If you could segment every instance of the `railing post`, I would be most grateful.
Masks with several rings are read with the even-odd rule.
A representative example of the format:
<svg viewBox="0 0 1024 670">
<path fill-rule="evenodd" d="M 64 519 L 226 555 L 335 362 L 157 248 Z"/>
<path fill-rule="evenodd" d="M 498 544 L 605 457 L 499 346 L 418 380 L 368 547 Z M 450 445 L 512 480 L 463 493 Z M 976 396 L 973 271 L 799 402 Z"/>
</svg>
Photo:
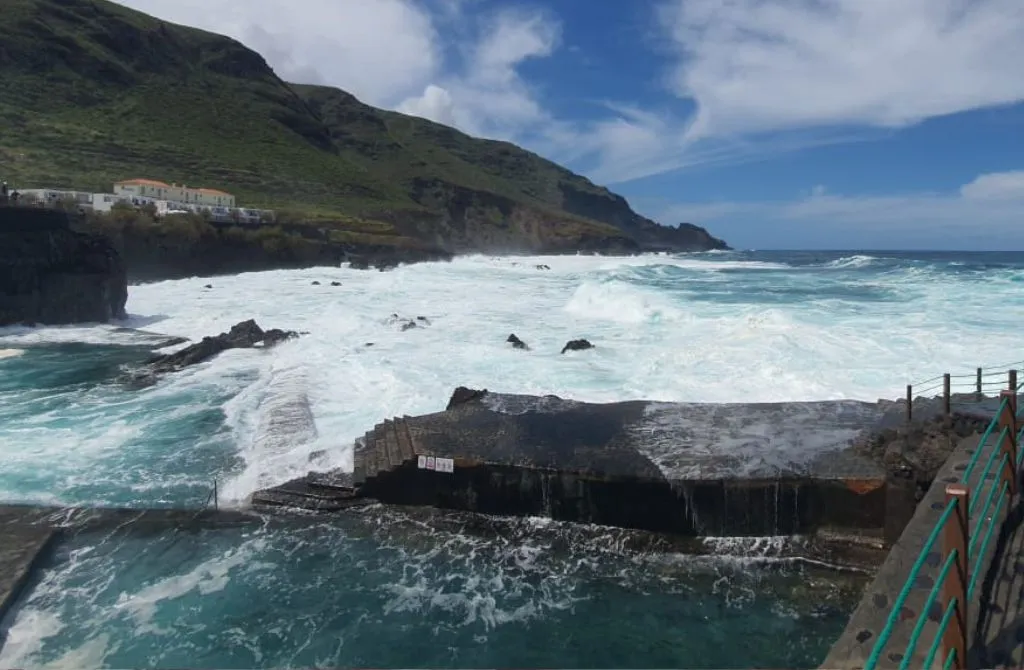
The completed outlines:
<svg viewBox="0 0 1024 670">
<path fill-rule="evenodd" d="M 945 373 L 943 376 L 943 394 L 944 414 L 948 417 L 951 413 L 951 377 L 950 373 Z"/>
<path fill-rule="evenodd" d="M 969 570 L 967 551 L 969 544 L 969 488 L 963 484 L 951 484 L 946 486 L 945 495 L 947 506 L 952 500 L 956 501 L 954 512 L 945 525 L 942 540 L 942 559 L 943 563 L 955 550 L 956 554 L 953 566 L 942 587 L 942 600 L 945 608 L 954 607 L 955 611 L 948 626 L 942 633 L 942 656 L 939 663 L 943 665 L 951 652 L 955 651 L 955 661 L 951 667 L 961 669 L 966 667 L 966 656 L 969 642 L 967 589 Z"/>
<path fill-rule="evenodd" d="M 1016 392 L 1017 388 L 1017 369 L 1011 369 L 1008 373 L 1008 390 Z"/>
<path fill-rule="evenodd" d="M 1008 479 L 1008 492 L 1011 497 L 1016 493 L 1017 483 L 1016 471 L 1017 467 L 1017 456 L 1018 446 L 1017 442 L 1018 430 L 1016 418 L 1017 410 L 1017 391 L 1005 390 L 1000 393 L 1000 406 L 1002 410 L 998 418 L 998 427 L 1001 433 L 1005 428 L 1008 437 L 1003 441 L 1001 450 L 1007 454 L 1008 463 L 999 480 Z"/>
<path fill-rule="evenodd" d="M 976 371 L 976 392 L 977 400 L 981 399 L 983 392 L 983 369 L 979 366 Z"/>
<path fill-rule="evenodd" d="M 213 495 L 214 509 L 217 510 L 219 509 L 219 503 L 218 484 L 216 478 L 214 481 Z"/>
<path fill-rule="evenodd" d="M 908 384 L 906 387 L 906 419 L 907 423 L 910 423 L 912 419 L 912 412 L 913 394 L 912 385 Z"/>
</svg>

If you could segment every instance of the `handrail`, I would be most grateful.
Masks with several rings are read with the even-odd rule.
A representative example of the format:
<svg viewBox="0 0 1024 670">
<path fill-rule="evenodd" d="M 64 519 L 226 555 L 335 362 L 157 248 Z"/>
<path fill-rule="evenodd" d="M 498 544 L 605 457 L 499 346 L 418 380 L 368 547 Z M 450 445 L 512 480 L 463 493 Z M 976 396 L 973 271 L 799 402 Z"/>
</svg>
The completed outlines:
<svg viewBox="0 0 1024 670">
<path fill-rule="evenodd" d="M 956 561 L 958 553 L 955 549 L 947 557 L 922 609 L 925 613 L 930 611 L 949 573 Z M 921 634 L 928 619 L 924 616 L 919 616 L 907 645 L 907 649 L 900 666 L 900 670 L 907 670 L 910 666 L 911 660 Z M 945 627 L 941 627 L 935 639 L 940 639 Z M 950 606 L 947 610 L 953 610 Z"/>
<path fill-rule="evenodd" d="M 208 494 L 203 505 L 202 509 L 208 509 L 212 500 L 214 510 L 220 509 L 219 508 L 218 481 L 215 479 L 211 490 Z"/>
<path fill-rule="evenodd" d="M 1004 480 L 1000 489 L 1000 495 L 996 507 L 988 523 L 988 529 L 985 534 L 979 554 L 979 556 L 984 556 L 996 525 L 996 520 L 1001 510 L 1003 503 L 1007 498 L 1008 488 L 1008 482 Z M 978 577 L 981 573 L 980 562 L 973 570 L 967 586 L 967 596 L 969 600 L 972 597 L 975 584 Z"/>
<path fill-rule="evenodd" d="M 951 402 L 954 392 L 973 393 L 979 401 L 988 392 L 999 390 L 1020 391 L 1024 386 L 1024 382 L 1018 383 L 1018 368 L 1016 363 L 1014 366 L 1004 370 L 987 372 L 981 367 L 976 368 L 975 374 L 954 374 L 948 373 L 916 383 L 907 384 L 905 400 L 906 406 L 906 419 L 909 423 L 913 417 L 914 398 L 929 397 L 941 397 L 944 402 L 943 413 L 948 417 L 952 412 Z M 988 379 L 996 376 L 1005 376 L 1005 381 Z"/>
<path fill-rule="evenodd" d="M 911 569 L 902 589 L 893 603 L 885 626 L 879 634 L 878 639 L 865 665 L 865 670 L 874 670 L 898 620 L 905 601 L 909 595 L 920 571 L 932 546 L 938 538 L 939 534 L 957 507 L 958 500 L 954 498 L 949 501 L 944 511 L 933 528 Z"/>
<path fill-rule="evenodd" d="M 918 614 L 900 662 L 900 670 L 906 670 L 914 665 L 915 652 L 936 600 L 943 596 L 945 607 L 923 666 L 930 669 L 939 653 L 943 654 L 943 668 L 963 667 L 970 634 L 967 610 L 973 600 L 979 577 L 990 568 L 984 559 L 1007 502 L 1018 493 L 1016 471 L 1024 456 L 1024 449 L 1017 449 L 1024 436 L 1024 427 L 1018 424 L 1016 371 L 1012 371 L 1010 388 L 1001 392 L 1002 399 L 996 413 L 979 440 L 978 445 L 957 483 L 946 485 L 946 505 L 920 550 L 890 611 L 887 619 L 864 666 L 864 670 L 875 670 L 892 634 L 920 572 L 940 535 L 944 531 L 941 551 L 944 561 L 922 608 Z M 972 495 L 970 481 L 984 451 L 985 464 L 976 481 L 975 490 L 983 496 Z M 977 511 L 975 497 L 985 498 Z M 994 442 L 990 438 L 997 427 L 1000 432 Z M 957 527 L 949 526 L 952 518 L 957 518 Z M 949 629 L 955 615 L 957 629 Z"/>
<path fill-rule="evenodd" d="M 994 418 L 989 424 L 979 441 L 978 446 L 975 450 L 965 469 L 961 478 L 961 482 L 967 482 L 973 470 L 977 463 L 986 443 L 992 432 L 999 422 Z M 997 417 L 1006 409 L 1005 405 L 1008 403 L 1008 399 L 1004 399 L 997 411 L 996 415 Z"/>
</svg>

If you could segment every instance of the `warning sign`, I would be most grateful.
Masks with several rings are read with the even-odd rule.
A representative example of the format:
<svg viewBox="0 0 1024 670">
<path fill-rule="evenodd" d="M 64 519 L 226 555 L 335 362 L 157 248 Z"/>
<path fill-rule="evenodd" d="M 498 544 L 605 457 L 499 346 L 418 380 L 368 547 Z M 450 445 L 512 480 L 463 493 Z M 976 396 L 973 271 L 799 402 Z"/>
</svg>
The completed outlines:
<svg viewBox="0 0 1024 670">
<path fill-rule="evenodd" d="M 454 473 L 454 459 L 450 458 L 446 458 L 420 455 L 417 459 L 417 465 L 418 469 L 432 470 L 437 472 L 450 473 Z"/>
</svg>

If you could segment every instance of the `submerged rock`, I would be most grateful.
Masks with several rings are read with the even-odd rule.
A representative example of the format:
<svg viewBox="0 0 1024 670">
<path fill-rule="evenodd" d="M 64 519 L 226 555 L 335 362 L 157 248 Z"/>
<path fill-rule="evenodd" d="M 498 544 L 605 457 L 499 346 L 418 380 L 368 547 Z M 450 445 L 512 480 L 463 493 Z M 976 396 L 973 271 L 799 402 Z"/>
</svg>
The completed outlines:
<svg viewBox="0 0 1024 670">
<path fill-rule="evenodd" d="M 126 317 L 125 307 L 128 296 L 126 267 L 120 255 L 107 238 L 71 231 L 69 214 L 61 211 L 31 207 L 6 207 L 0 207 L 0 326 L 22 323 L 29 324 L 66 324 L 88 322 L 105 322 Z"/>
<path fill-rule="evenodd" d="M 392 313 L 386 321 L 387 324 L 397 326 L 404 332 L 425 325 L 430 325 L 429 319 L 424 316 L 418 316 L 414 319 L 401 317 L 396 313 Z"/>
</svg>

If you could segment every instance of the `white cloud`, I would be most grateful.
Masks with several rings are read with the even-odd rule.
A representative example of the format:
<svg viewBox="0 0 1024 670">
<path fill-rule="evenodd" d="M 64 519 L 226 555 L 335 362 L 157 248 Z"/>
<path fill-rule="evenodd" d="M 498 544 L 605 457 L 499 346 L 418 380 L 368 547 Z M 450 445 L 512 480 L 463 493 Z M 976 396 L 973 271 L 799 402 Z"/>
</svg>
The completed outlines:
<svg viewBox="0 0 1024 670">
<path fill-rule="evenodd" d="M 119 0 L 120 4 L 172 21 L 231 36 L 259 52 L 283 79 L 300 83 L 319 83 L 337 86 L 374 105 L 390 106 L 415 91 L 422 91 L 424 83 L 435 77 L 442 67 L 441 42 L 428 11 L 419 3 L 409 0 L 292 0 L 289 4 L 277 0 Z"/>
<path fill-rule="evenodd" d="M 555 122 L 542 108 L 533 92 L 516 70 L 525 60 L 550 56 L 558 44 L 560 33 L 559 22 L 543 11 L 506 10 L 486 22 L 476 43 L 466 51 L 465 67 L 459 72 L 428 84 L 421 94 L 404 99 L 397 107 L 399 111 L 454 125 L 471 134 L 506 139 L 536 132 L 542 125 Z"/>
<path fill-rule="evenodd" d="M 664 221 L 690 221 L 708 227 L 734 245 L 749 247 L 785 246 L 798 239 L 807 248 L 908 248 L 941 249 L 951 248 L 988 249 L 1024 248 L 1024 230 L 1021 226 L 1021 213 L 1024 209 L 1024 172 L 982 174 L 954 194 L 920 193 L 889 196 L 845 196 L 828 194 L 823 186 L 815 186 L 809 196 L 789 201 L 678 203 L 665 208 L 659 213 Z"/>
<path fill-rule="evenodd" d="M 675 93 L 696 100 L 700 109 L 690 134 L 700 136 L 773 131 L 828 125 L 903 126 L 928 118 L 1024 100 L 1024 80 L 1019 71 L 1024 58 L 1024 5 L 1018 0 L 784 0 L 768 3 L 757 0 L 676 0 L 665 14 L 668 28 L 685 57 L 670 80 Z"/>
<path fill-rule="evenodd" d="M 745 160 L 813 146 L 870 138 L 938 116 L 1024 101 L 1024 78 L 1020 74 L 1024 56 L 1024 3 L 1014 0 L 666 0 L 658 19 L 677 56 L 666 82 L 671 93 L 696 105 L 693 117 L 624 117 L 594 126 L 594 172 L 609 181 L 627 180 L 695 164 Z M 623 151 L 633 154 L 623 161 Z"/>
<path fill-rule="evenodd" d="M 1024 170 L 984 174 L 960 188 L 961 195 L 966 198 L 977 199 L 1024 200 Z"/>
</svg>

